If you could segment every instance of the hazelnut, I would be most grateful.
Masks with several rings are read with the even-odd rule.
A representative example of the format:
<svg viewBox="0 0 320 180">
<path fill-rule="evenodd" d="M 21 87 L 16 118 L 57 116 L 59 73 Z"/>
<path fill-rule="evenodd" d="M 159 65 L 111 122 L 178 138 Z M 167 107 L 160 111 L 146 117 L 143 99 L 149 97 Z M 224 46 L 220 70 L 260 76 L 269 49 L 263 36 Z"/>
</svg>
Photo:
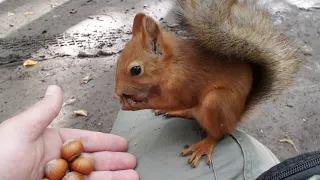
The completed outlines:
<svg viewBox="0 0 320 180">
<path fill-rule="evenodd" d="M 76 157 L 83 152 L 84 152 L 84 148 L 82 142 L 80 140 L 76 139 L 72 139 L 67 141 L 62 145 L 61 151 L 61 155 L 63 159 L 70 161 L 74 159 Z"/>
<path fill-rule="evenodd" d="M 63 180 L 84 180 L 84 175 L 81 174 L 81 173 L 73 171 L 74 172 L 70 172 L 65 175 L 62 179 Z"/>
<path fill-rule="evenodd" d="M 68 164 L 66 160 L 62 159 L 55 159 L 48 162 L 45 167 L 45 173 L 46 177 L 50 179 L 51 180 L 59 180 L 65 175 L 68 170 Z"/>
<path fill-rule="evenodd" d="M 93 170 L 94 167 L 94 163 L 92 155 L 87 153 L 82 153 L 82 154 L 71 162 L 71 167 L 70 165 L 71 170 L 79 172 L 86 175 L 90 174 Z"/>
</svg>

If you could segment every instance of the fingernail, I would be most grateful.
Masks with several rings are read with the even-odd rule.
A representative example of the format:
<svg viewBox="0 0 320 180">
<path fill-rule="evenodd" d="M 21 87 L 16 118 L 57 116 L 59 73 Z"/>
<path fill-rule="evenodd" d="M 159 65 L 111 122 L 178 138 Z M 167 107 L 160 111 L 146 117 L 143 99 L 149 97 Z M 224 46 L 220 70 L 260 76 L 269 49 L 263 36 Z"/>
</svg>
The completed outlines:
<svg viewBox="0 0 320 180">
<path fill-rule="evenodd" d="M 45 93 L 45 96 L 49 96 L 54 94 L 56 87 L 54 85 L 50 85 L 47 89 Z"/>
</svg>

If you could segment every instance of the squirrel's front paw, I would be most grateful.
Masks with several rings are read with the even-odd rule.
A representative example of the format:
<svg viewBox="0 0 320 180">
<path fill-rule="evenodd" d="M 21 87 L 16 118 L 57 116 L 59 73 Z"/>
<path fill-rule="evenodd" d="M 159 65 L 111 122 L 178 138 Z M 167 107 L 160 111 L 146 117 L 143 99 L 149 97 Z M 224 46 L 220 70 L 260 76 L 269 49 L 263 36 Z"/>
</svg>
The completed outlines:
<svg viewBox="0 0 320 180">
<path fill-rule="evenodd" d="M 160 110 L 152 110 L 155 115 L 157 116 L 165 114 L 167 112 Z"/>
<path fill-rule="evenodd" d="M 147 98 L 145 101 L 137 102 L 131 99 L 132 98 L 123 97 L 121 100 L 122 104 L 121 102 L 122 107 L 121 108 L 122 110 L 133 111 L 145 109 L 149 109 L 150 108 L 148 103 Z"/>
<path fill-rule="evenodd" d="M 163 117 L 164 118 L 169 119 L 167 118 L 173 117 L 175 116 L 171 116 L 170 113 L 165 112 L 167 111 L 157 110 L 152 110 L 156 117 L 157 116 L 162 115 Z"/>
<path fill-rule="evenodd" d="M 163 115 L 164 118 L 168 118 L 177 117 L 189 119 L 194 119 L 193 112 L 192 114 L 192 109 L 186 109 L 184 110 L 170 111 L 168 112 L 160 110 L 153 110 L 153 112 L 154 112 L 156 116 Z"/>
</svg>

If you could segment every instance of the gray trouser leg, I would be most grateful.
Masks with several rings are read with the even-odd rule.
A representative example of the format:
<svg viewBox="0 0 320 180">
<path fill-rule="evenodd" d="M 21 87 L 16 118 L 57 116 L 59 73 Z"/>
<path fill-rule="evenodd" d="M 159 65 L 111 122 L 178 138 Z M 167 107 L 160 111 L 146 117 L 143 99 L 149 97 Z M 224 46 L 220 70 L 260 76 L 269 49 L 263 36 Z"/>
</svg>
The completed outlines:
<svg viewBox="0 0 320 180">
<path fill-rule="evenodd" d="M 127 139 L 129 143 L 128 152 L 132 153 L 137 159 L 137 167 L 136 169 L 140 176 L 140 180 L 182 180 L 191 179 L 208 180 L 227 180 L 235 179 L 239 180 L 248 179 L 254 179 L 267 170 L 279 162 L 272 152 L 252 137 L 240 131 L 234 132 L 231 136 L 227 136 L 216 145 L 213 151 L 212 157 L 213 167 L 210 168 L 205 162 L 205 157 L 201 159 L 197 168 L 192 168 L 187 162 L 188 157 L 181 157 L 179 154 L 185 145 L 197 143 L 200 139 L 199 128 L 195 120 L 179 118 L 174 118 L 166 119 L 161 116 L 156 116 L 149 110 L 143 110 L 141 111 L 120 111 L 114 125 L 111 133 L 122 136 Z"/>
</svg>

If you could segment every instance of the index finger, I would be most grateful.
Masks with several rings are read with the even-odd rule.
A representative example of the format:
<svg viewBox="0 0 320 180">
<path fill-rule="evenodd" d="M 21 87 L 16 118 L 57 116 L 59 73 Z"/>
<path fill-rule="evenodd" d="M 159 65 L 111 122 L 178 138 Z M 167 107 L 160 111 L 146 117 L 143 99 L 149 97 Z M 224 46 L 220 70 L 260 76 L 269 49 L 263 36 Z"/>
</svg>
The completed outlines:
<svg viewBox="0 0 320 180">
<path fill-rule="evenodd" d="M 79 139 L 82 141 L 84 148 L 84 152 L 88 152 L 109 151 L 122 152 L 127 150 L 127 141 L 123 138 L 119 136 L 111 134 L 107 134 L 99 132 L 90 131 L 75 129 L 63 128 L 59 128 L 61 129 L 57 129 L 62 141 L 64 142 L 70 139 Z"/>
</svg>

